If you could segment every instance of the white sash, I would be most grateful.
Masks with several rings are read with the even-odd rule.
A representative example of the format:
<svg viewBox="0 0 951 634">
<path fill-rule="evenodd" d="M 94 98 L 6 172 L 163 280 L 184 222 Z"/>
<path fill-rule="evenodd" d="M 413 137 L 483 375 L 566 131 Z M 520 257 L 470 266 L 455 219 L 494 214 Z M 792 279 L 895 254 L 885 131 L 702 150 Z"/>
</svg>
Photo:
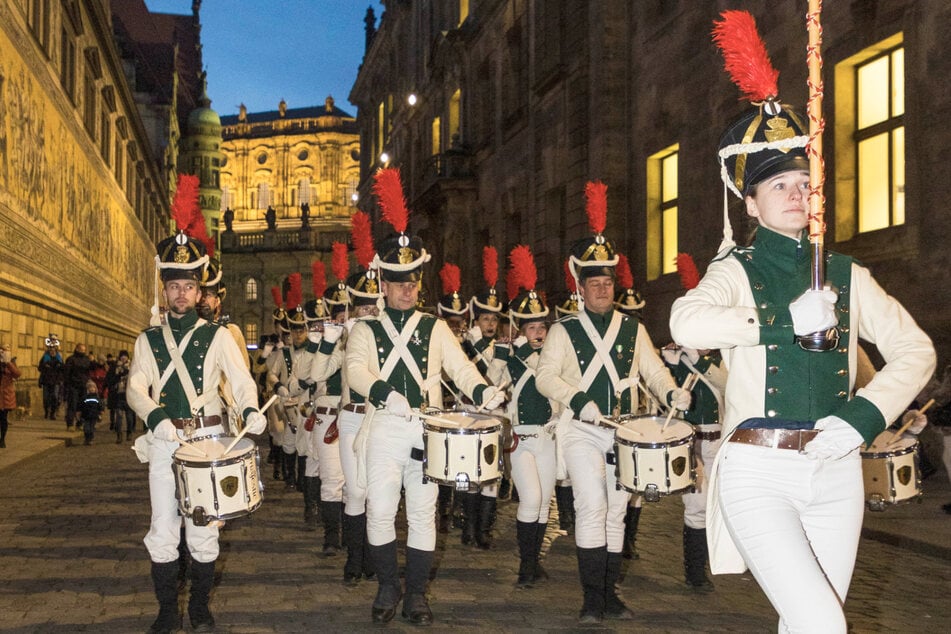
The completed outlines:
<svg viewBox="0 0 951 634">
<path fill-rule="evenodd" d="M 613 312 L 612 319 L 604 338 L 599 335 L 588 315 L 582 311 L 578 315 L 578 319 L 595 349 L 595 354 L 582 376 L 579 389 L 586 392 L 596 378 L 602 367 L 606 369 L 613 387 L 618 391 L 630 388 L 632 384 L 631 378 L 627 377 L 622 381 L 619 376 L 616 367 L 611 358 L 611 348 L 618 334 L 622 321 L 622 317 L 617 311 Z"/>
<path fill-rule="evenodd" d="M 379 320 L 387 335 L 393 343 L 393 349 L 388 356 L 380 370 L 380 376 L 383 381 L 387 381 L 401 358 L 414 380 L 420 388 L 425 401 L 429 401 L 429 390 L 440 381 L 441 376 L 437 375 L 424 380 L 420 368 L 408 348 L 408 344 L 415 332 L 423 314 L 417 311 L 408 320 L 401 333 L 397 331 L 391 319 L 387 316 Z"/>
<path fill-rule="evenodd" d="M 163 373 L 160 387 L 163 387 L 170 378 L 172 369 L 178 374 L 179 380 L 190 406 L 192 415 L 194 415 L 219 396 L 213 391 L 207 391 L 200 398 L 197 394 L 190 376 L 182 358 L 180 347 L 186 346 L 192 335 L 198 327 L 206 323 L 203 319 L 199 319 L 194 328 L 185 334 L 180 345 L 175 344 L 168 322 L 163 323 L 161 327 L 164 340 L 172 362 Z"/>
</svg>

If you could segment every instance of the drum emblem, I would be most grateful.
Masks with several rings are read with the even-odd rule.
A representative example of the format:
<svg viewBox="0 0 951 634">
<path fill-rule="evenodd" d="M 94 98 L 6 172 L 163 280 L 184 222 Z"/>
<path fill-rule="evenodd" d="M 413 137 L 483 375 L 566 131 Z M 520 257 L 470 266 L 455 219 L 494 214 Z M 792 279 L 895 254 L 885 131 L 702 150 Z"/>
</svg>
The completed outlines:
<svg viewBox="0 0 951 634">
<path fill-rule="evenodd" d="M 497 446 L 494 444 L 489 444 L 483 448 L 484 459 L 487 464 L 494 464 L 497 459 Z"/>
<path fill-rule="evenodd" d="M 907 486 L 911 480 L 912 470 L 910 466 L 903 466 L 896 470 L 896 476 L 899 481 L 903 486 Z"/>
<path fill-rule="evenodd" d="M 227 476 L 221 480 L 220 486 L 223 493 L 228 497 L 234 497 L 238 490 L 238 478 L 235 476 Z"/>
<path fill-rule="evenodd" d="M 686 457 L 678 457 L 673 459 L 671 463 L 671 468 L 675 475 L 680 476 L 685 472 L 686 464 Z"/>
</svg>

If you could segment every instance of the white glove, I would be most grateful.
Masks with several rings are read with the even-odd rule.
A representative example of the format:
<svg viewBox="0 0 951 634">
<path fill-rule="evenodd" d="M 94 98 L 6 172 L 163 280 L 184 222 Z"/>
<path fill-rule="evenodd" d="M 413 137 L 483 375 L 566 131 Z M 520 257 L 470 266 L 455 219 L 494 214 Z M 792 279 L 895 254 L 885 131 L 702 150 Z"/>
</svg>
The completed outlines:
<svg viewBox="0 0 951 634">
<path fill-rule="evenodd" d="M 512 350 L 516 350 L 528 343 L 528 339 L 524 336 L 520 336 L 512 341 Z"/>
<path fill-rule="evenodd" d="M 285 399 L 289 397 L 289 391 L 287 387 L 282 385 L 277 388 L 276 393 L 280 398 Z"/>
<path fill-rule="evenodd" d="M 387 396 L 385 403 L 385 408 L 393 415 L 409 418 L 413 413 L 410 404 L 404 395 L 394 390 Z"/>
<path fill-rule="evenodd" d="M 692 402 L 692 396 L 691 392 L 682 388 L 676 388 L 668 392 L 667 399 L 673 409 L 682 411 L 686 411 L 689 409 Z"/>
<path fill-rule="evenodd" d="M 489 411 L 493 410 L 499 407 L 504 403 L 506 395 L 504 391 L 495 386 L 489 386 L 482 392 L 482 409 Z"/>
<path fill-rule="evenodd" d="M 274 344 L 268 342 L 263 346 L 260 357 L 262 359 L 266 359 L 270 355 L 274 348 Z"/>
<path fill-rule="evenodd" d="M 698 362 L 700 357 L 699 352 L 695 349 L 683 347 L 681 349 L 682 353 L 686 356 L 688 361 L 692 364 L 696 364 Z"/>
<path fill-rule="evenodd" d="M 916 409 L 909 410 L 902 416 L 902 426 L 903 426 L 910 421 L 914 421 L 908 428 L 906 432 L 916 436 L 922 432 L 928 423 L 927 416 Z"/>
<path fill-rule="evenodd" d="M 326 324 L 324 327 L 323 339 L 329 343 L 332 344 L 336 343 L 342 335 L 343 331 L 343 326 L 333 323 L 335 324 Z"/>
<path fill-rule="evenodd" d="M 815 332 L 825 331 L 838 323 L 836 315 L 835 306 L 838 296 L 835 292 L 829 289 L 818 291 L 809 289 L 788 305 L 792 319 L 794 333 L 800 336 Z"/>
<path fill-rule="evenodd" d="M 282 338 L 279 338 L 279 339 L 276 345 L 276 348 L 279 349 L 279 350 L 284 348 L 285 346 Z"/>
<path fill-rule="evenodd" d="M 249 414 L 248 415 L 245 420 L 245 428 L 247 429 L 247 433 L 255 435 L 263 433 L 267 427 L 267 418 L 261 413 L 256 411 Z"/>
<path fill-rule="evenodd" d="M 481 329 L 477 324 L 467 331 L 466 336 L 470 343 L 474 344 L 478 342 L 483 338 Z"/>
<path fill-rule="evenodd" d="M 803 453 L 813 460 L 825 459 L 830 460 L 836 460 L 844 457 L 862 445 L 864 440 L 857 430 L 844 420 L 836 416 L 829 415 L 816 421 L 815 428 L 821 432 L 803 448 Z"/>
<path fill-rule="evenodd" d="M 177 434 L 177 430 L 168 418 L 160 421 L 153 431 L 153 436 L 158 439 L 169 442 L 176 442 L 180 439 Z"/>
<path fill-rule="evenodd" d="M 585 404 L 579 414 L 579 421 L 590 423 L 597 423 L 602 416 L 602 415 L 597 405 L 594 401 L 590 401 L 586 404 Z"/>
<path fill-rule="evenodd" d="M 322 334 L 318 331 L 314 330 L 309 330 L 307 334 L 307 339 L 311 342 L 315 344 L 319 344 L 322 338 Z"/>
<path fill-rule="evenodd" d="M 661 351 L 661 355 L 663 359 L 668 365 L 675 366 L 679 364 L 682 351 L 678 348 L 663 348 Z"/>
<path fill-rule="evenodd" d="M 357 322 L 357 318 L 351 318 L 346 321 L 345 326 L 347 330 L 348 333 L 350 333 Z"/>
</svg>

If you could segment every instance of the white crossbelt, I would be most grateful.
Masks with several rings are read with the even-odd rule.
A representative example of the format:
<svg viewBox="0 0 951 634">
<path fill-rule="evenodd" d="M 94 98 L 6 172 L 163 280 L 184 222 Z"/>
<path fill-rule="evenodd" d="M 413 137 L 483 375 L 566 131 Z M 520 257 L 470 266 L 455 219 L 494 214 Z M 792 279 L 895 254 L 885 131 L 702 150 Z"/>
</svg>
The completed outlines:
<svg viewBox="0 0 951 634">
<path fill-rule="evenodd" d="M 422 313 L 416 312 L 408 320 L 401 333 L 397 331 L 391 319 L 387 316 L 379 320 L 391 341 L 394 347 L 381 368 L 380 374 L 382 381 L 388 381 L 398 362 L 402 360 L 413 378 L 422 391 L 424 398 L 428 401 L 428 391 L 441 380 L 439 374 L 424 380 L 421 372 L 415 359 L 408 349 L 408 344 L 422 317 Z"/>
<path fill-rule="evenodd" d="M 637 383 L 636 377 L 627 376 L 622 380 L 612 359 L 610 351 L 620 330 L 622 319 L 621 314 L 615 311 L 610 324 L 603 339 L 599 334 L 587 314 L 583 312 L 578 314 L 578 319 L 595 349 L 596 354 L 584 372 L 578 388 L 582 391 L 587 391 L 592 384 L 602 368 L 606 370 L 613 385 L 618 392 L 629 389 Z"/>
</svg>

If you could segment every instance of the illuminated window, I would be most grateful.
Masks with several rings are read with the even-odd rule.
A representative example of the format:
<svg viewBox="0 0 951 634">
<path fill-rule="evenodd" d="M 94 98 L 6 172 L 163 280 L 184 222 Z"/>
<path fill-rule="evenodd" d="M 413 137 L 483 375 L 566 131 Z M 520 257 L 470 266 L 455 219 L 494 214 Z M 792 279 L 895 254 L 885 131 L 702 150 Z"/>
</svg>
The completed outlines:
<svg viewBox="0 0 951 634">
<path fill-rule="evenodd" d="M 244 332 L 245 340 L 251 344 L 256 344 L 258 335 L 258 325 L 255 323 L 247 323 L 244 327 Z"/>
<path fill-rule="evenodd" d="M 431 154 L 436 155 L 440 153 L 441 145 L 441 136 L 440 131 L 441 121 L 441 117 L 435 117 L 432 122 L 431 129 L 431 136 L 432 140 L 431 149 Z"/>
<path fill-rule="evenodd" d="M 257 281 L 253 278 L 249 278 L 246 283 L 245 288 L 245 297 L 246 301 L 251 302 L 258 300 L 258 285 Z"/>
<path fill-rule="evenodd" d="M 904 79 L 904 52 L 901 33 L 838 64 L 836 68 L 837 101 L 836 108 L 836 191 L 837 197 L 836 240 L 846 240 L 858 234 L 905 224 Z"/>
<path fill-rule="evenodd" d="M 452 96 L 449 103 L 448 120 L 448 131 L 451 144 L 457 136 L 461 138 L 460 123 L 461 97 L 461 92 L 458 88 Z"/>
<path fill-rule="evenodd" d="M 458 24 L 461 25 L 467 18 L 469 14 L 469 0 L 459 0 L 459 19 Z"/>
<path fill-rule="evenodd" d="M 678 252 L 678 219 L 679 197 L 678 166 L 679 145 L 673 145 L 649 157 L 647 163 L 647 241 L 645 248 L 647 255 L 647 277 L 651 280 L 676 271 L 676 256 Z"/>
</svg>

